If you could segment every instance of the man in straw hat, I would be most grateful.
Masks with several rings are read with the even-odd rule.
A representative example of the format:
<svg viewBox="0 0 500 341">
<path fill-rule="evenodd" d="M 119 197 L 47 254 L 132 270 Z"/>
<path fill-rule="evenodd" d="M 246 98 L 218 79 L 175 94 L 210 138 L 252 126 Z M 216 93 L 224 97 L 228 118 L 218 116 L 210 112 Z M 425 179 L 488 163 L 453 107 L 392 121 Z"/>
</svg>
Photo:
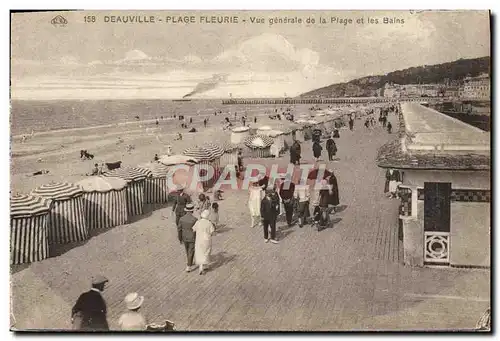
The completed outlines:
<svg viewBox="0 0 500 341">
<path fill-rule="evenodd" d="M 193 227 L 197 221 L 197 218 L 193 216 L 194 206 L 192 203 L 187 203 L 185 207 L 185 213 L 179 220 L 177 227 L 179 240 L 181 244 L 183 243 L 185 247 L 187 258 L 187 263 L 186 272 L 191 272 L 195 267 L 193 263 L 195 248 L 196 233 L 193 231 Z"/>
<path fill-rule="evenodd" d="M 126 331 L 142 331 L 146 330 L 147 326 L 146 321 L 144 317 L 139 311 L 144 301 L 144 297 L 139 295 L 135 292 L 127 294 L 124 300 L 128 311 L 120 316 L 118 323 L 121 330 Z"/>
<path fill-rule="evenodd" d="M 77 330 L 94 331 L 105 331 L 109 330 L 108 322 L 106 317 L 107 313 L 107 309 L 105 301 L 101 294 L 104 291 L 106 284 L 109 280 L 105 277 L 101 275 L 98 275 L 92 278 L 92 288 L 80 296 L 72 309 L 72 319 L 73 329 Z"/>
</svg>

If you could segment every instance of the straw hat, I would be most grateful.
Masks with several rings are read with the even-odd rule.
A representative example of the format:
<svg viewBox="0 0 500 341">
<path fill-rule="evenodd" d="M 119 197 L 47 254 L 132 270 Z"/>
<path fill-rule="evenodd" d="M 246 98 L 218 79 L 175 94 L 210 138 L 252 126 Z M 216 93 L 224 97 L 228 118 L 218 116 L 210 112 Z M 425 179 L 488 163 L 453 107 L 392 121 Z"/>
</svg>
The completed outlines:
<svg viewBox="0 0 500 341">
<path fill-rule="evenodd" d="M 200 214 L 202 215 L 200 215 L 202 219 L 206 219 L 208 218 L 210 214 L 209 210 L 205 210 Z"/>
<path fill-rule="evenodd" d="M 92 285 L 96 285 L 103 284 L 109 282 L 109 281 L 105 276 L 101 275 L 97 275 L 92 277 Z"/>
<path fill-rule="evenodd" d="M 187 212 L 191 212 L 194 211 L 194 205 L 192 203 L 188 203 L 188 205 L 187 203 L 184 210 Z"/>
<path fill-rule="evenodd" d="M 139 296 L 138 293 L 134 292 L 135 293 L 130 293 L 126 296 L 124 301 L 126 305 L 127 309 L 132 310 L 138 309 L 142 305 L 144 301 L 144 297 L 143 296 Z"/>
</svg>

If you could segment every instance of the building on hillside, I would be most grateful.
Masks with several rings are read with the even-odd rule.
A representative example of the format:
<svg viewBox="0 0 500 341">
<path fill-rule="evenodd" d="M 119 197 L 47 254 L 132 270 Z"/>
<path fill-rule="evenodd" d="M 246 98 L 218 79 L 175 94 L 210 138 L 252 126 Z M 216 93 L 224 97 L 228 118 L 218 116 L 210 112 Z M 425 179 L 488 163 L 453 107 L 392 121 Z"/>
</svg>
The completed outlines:
<svg viewBox="0 0 500 341">
<path fill-rule="evenodd" d="M 444 93 L 444 97 L 451 98 L 458 98 L 459 96 L 459 87 L 457 86 L 448 86 L 447 88 L 446 86 Z"/>
<path fill-rule="evenodd" d="M 401 104 L 400 119 L 400 135 L 398 139 L 381 147 L 377 156 L 377 165 L 382 168 L 399 170 L 402 175 L 402 183 L 399 187 L 401 206 L 399 219 L 402 232 L 405 264 L 412 266 L 439 265 L 446 266 L 490 267 L 490 215 L 491 209 L 490 134 L 474 127 L 416 103 L 408 103 Z"/>
<path fill-rule="evenodd" d="M 400 85 L 396 84 L 392 84 L 386 83 L 382 89 L 382 91 L 381 96 L 385 97 L 392 98 L 400 97 Z"/>
<path fill-rule="evenodd" d="M 488 74 L 482 74 L 476 77 L 468 77 L 464 79 L 464 84 L 462 97 L 469 99 L 481 99 L 485 100 L 490 98 L 490 79 Z"/>
</svg>

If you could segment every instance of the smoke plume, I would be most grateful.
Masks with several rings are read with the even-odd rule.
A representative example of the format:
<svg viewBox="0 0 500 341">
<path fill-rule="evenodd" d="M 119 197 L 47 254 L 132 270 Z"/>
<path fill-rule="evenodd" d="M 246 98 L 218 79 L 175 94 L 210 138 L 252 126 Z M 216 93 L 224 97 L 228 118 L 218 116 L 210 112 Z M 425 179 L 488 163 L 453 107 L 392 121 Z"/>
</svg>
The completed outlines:
<svg viewBox="0 0 500 341">
<path fill-rule="evenodd" d="M 208 79 L 201 82 L 197 84 L 193 90 L 189 93 L 183 96 L 183 98 L 191 97 L 192 96 L 196 94 L 204 93 L 205 92 L 216 88 L 219 83 L 224 82 L 225 82 L 227 78 L 227 74 L 214 74 L 211 79 Z"/>
</svg>

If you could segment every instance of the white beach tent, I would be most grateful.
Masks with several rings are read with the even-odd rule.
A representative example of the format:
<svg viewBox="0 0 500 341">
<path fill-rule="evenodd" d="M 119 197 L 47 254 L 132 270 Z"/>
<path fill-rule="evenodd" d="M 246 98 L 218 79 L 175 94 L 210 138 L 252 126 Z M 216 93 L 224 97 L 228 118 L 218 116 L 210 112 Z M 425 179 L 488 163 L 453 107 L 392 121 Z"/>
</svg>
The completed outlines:
<svg viewBox="0 0 500 341">
<path fill-rule="evenodd" d="M 192 157 L 180 154 L 175 154 L 177 155 L 166 155 L 162 156 L 159 158 L 159 162 L 167 166 L 171 166 L 179 164 L 193 165 L 199 163 L 197 162 L 199 161 Z"/>
<path fill-rule="evenodd" d="M 230 140 L 232 144 L 238 144 L 243 143 L 243 142 L 246 137 L 250 135 L 250 128 L 248 127 L 237 127 L 232 129 Z"/>
<path fill-rule="evenodd" d="M 260 126 L 262 127 L 258 127 L 256 133 L 258 135 L 264 135 L 268 136 L 268 133 L 273 130 L 270 126 Z"/>
</svg>

